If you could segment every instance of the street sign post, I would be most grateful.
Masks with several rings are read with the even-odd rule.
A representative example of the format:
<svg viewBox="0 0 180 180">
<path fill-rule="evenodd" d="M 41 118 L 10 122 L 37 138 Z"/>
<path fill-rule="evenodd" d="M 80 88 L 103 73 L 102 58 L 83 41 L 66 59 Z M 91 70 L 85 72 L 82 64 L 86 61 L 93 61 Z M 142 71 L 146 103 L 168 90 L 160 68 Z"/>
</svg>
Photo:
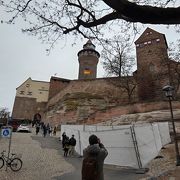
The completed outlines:
<svg viewBox="0 0 180 180">
<path fill-rule="evenodd" d="M 12 127 L 10 126 L 3 126 L 1 129 L 1 137 L 5 138 L 9 138 L 9 142 L 8 153 L 8 160 L 9 158 L 11 146 L 12 132 Z M 7 165 L 6 167 L 6 172 L 7 170 Z"/>
<path fill-rule="evenodd" d="M 12 137 L 11 136 L 12 128 L 8 126 L 7 127 L 5 126 L 3 127 L 2 128 L 1 133 L 1 137 L 8 138 Z"/>
</svg>

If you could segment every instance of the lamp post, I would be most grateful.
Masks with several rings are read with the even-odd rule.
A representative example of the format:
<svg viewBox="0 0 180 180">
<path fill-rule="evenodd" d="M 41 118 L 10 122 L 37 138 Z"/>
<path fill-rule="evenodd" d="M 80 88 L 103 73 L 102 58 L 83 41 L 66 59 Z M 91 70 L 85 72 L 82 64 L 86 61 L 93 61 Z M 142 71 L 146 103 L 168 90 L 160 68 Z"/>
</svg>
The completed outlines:
<svg viewBox="0 0 180 180">
<path fill-rule="evenodd" d="M 174 87 L 169 85 L 165 85 L 167 86 L 164 86 L 162 90 L 166 93 L 165 94 L 169 101 L 169 105 L 170 109 L 171 117 L 172 124 L 174 136 L 174 140 L 176 155 L 176 166 L 180 166 L 180 157 L 178 145 L 177 136 L 176 132 L 174 119 L 172 107 L 172 99 Z"/>
</svg>

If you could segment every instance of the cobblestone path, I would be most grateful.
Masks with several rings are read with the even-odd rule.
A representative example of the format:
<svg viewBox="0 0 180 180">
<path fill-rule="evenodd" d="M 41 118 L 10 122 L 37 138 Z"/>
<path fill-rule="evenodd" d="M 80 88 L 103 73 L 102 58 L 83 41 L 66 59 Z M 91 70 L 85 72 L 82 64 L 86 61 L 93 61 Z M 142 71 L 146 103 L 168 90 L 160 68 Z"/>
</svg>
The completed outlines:
<svg viewBox="0 0 180 180">
<path fill-rule="evenodd" d="M 66 162 L 64 158 L 60 155 L 58 144 L 58 138 L 50 137 L 46 137 L 44 138 L 40 133 L 37 137 L 34 132 L 30 133 L 13 133 L 12 137 L 11 152 L 12 153 L 16 153 L 22 155 L 22 157 L 23 165 L 21 170 L 17 172 L 13 172 L 12 170 L 8 168 L 6 172 L 6 167 L 3 167 L 0 171 L 0 180 L 50 180 L 55 178 L 53 177 L 61 176 L 62 174 L 70 172 L 74 170 L 74 168 L 70 163 Z M 3 149 L 4 150 L 8 151 L 9 139 L 5 138 L 1 138 L 0 141 L 0 151 L 1 153 Z"/>
</svg>

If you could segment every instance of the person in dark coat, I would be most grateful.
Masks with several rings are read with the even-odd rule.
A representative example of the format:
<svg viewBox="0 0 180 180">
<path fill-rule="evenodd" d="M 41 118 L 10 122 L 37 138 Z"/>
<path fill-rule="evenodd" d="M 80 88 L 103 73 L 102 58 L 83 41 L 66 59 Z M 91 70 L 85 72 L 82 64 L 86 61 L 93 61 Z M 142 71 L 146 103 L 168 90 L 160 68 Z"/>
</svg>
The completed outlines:
<svg viewBox="0 0 180 180">
<path fill-rule="evenodd" d="M 65 132 L 63 132 L 62 137 L 62 148 L 64 148 L 65 141 L 66 137 L 67 137 Z"/>
<path fill-rule="evenodd" d="M 69 150 L 69 137 L 67 135 L 64 141 L 64 149 L 63 147 L 64 152 L 64 156 L 67 157 Z"/>
<path fill-rule="evenodd" d="M 96 154 L 97 156 L 97 177 L 92 178 L 94 179 L 97 179 L 98 176 L 98 180 L 104 180 L 104 176 L 103 169 L 104 161 L 108 154 L 108 152 L 102 143 L 101 143 L 99 138 L 95 135 L 91 135 L 89 138 L 89 146 L 83 150 L 83 155 L 85 159 L 87 156 L 91 156 L 92 154 Z"/>
<path fill-rule="evenodd" d="M 56 136 L 57 129 L 56 125 L 53 130 L 53 135 Z"/>
<path fill-rule="evenodd" d="M 40 126 L 37 122 L 36 127 L 36 135 L 38 135 L 40 128 Z"/>
<path fill-rule="evenodd" d="M 76 143 L 76 138 L 75 140 L 74 136 L 73 134 L 69 141 L 69 154 L 70 156 L 74 155 Z"/>
<path fill-rule="evenodd" d="M 49 135 L 52 136 L 53 129 L 52 126 L 50 126 L 49 131 Z"/>
<path fill-rule="evenodd" d="M 45 124 L 43 126 L 43 136 L 46 137 L 47 132 L 47 128 Z"/>
</svg>

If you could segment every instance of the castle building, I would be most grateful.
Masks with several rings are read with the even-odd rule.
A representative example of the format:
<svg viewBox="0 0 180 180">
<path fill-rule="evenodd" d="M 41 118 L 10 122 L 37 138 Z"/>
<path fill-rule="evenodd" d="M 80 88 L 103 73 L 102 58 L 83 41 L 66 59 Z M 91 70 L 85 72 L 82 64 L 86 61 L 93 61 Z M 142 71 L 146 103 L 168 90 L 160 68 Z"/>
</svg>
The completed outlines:
<svg viewBox="0 0 180 180">
<path fill-rule="evenodd" d="M 140 100 L 145 100 L 150 99 L 156 97 L 161 97 L 162 92 L 161 87 L 165 84 L 169 84 L 169 82 L 167 78 L 168 72 L 167 66 L 166 65 L 169 60 L 167 51 L 168 47 L 165 35 L 149 28 L 147 28 L 143 33 L 135 42 L 136 47 L 137 63 L 138 88 L 138 95 Z M 167 75 L 165 76 L 162 75 Z"/>
<path fill-rule="evenodd" d="M 42 113 L 43 113 L 45 107 L 48 100 L 49 92 L 49 82 L 32 80 L 33 79 L 29 78 L 27 80 L 18 87 L 16 89 L 16 94 L 13 109 L 12 115 L 13 119 L 19 119 L 17 120 L 26 119 L 32 120 L 33 117 L 37 112 Z"/>
<path fill-rule="evenodd" d="M 180 95 L 178 75 L 178 68 L 175 74 L 174 67 L 178 67 L 179 63 L 176 62 L 169 59 L 167 51 L 168 46 L 166 40 L 165 35 L 150 28 L 147 28 L 135 42 L 137 59 L 137 70 L 134 72 L 132 77 L 114 77 L 98 78 L 96 77 L 98 64 L 100 55 L 95 49 L 95 45 L 89 40 L 84 44 L 83 49 L 78 52 L 79 70 L 78 79 L 72 80 L 56 77 L 51 77 L 49 82 L 43 82 L 31 80 L 30 78 L 17 88 L 17 91 L 12 115 L 14 119 L 23 118 L 27 118 L 33 120 L 35 114 L 40 113 L 44 122 L 54 125 L 67 124 L 93 124 L 99 122 L 106 121 L 110 119 L 115 118 L 123 114 L 152 111 L 158 109 L 169 108 L 167 102 L 164 102 L 164 97 L 162 91 L 162 87 L 168 84 L 175 86 L 177 98 Z M 30 87 L 26 87 L 28 83 Z M 177 106 L 180 107 L 179 102 Z"/>
</svg>

